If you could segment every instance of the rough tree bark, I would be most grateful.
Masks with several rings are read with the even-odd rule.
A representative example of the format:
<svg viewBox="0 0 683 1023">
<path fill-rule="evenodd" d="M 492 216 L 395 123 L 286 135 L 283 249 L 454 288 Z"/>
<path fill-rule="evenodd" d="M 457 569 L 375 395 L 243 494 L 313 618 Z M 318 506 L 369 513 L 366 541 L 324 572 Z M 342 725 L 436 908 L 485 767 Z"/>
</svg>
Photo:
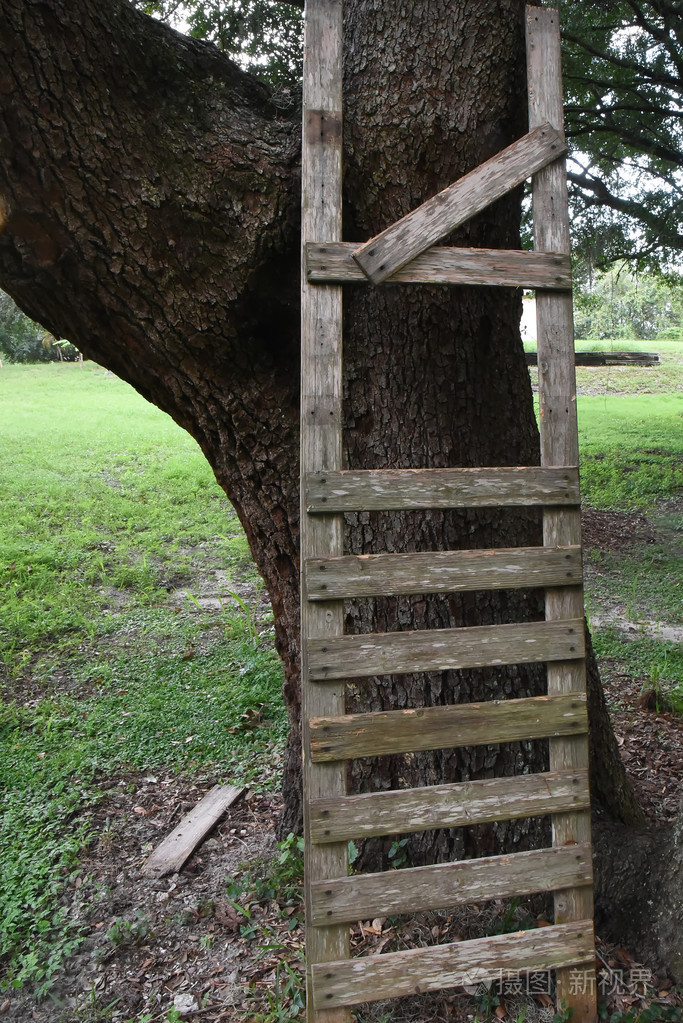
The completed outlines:
<svg viewBox="0 0 683 1023">
<path fill-rule="evenodd" d="M 265 89 L 207 44 L 181 37 L 116 0 L 101 5 L 85 0 L 0 0 L 4 31 L 0 64 L 0 283 L 28 314 L 128 381 L 196 438 L 238 513 L 272 601 L 292 728 L 286 771 L 284 829 L 299 821 L 298 679 L 298 188 L 299 111 L 278 108 Z M 362 241 L 525 132 L 522 1 L 346 0 L 345 237 Z M 513 290 L 352 286 L 346 298 L 346 452 L 349 466 L 451 466 L 533 464 L 539 459 L 529 380 L 519 336 L 520 293 Z M 348 521 L 351 550 L 366 551 L 379 532 L 387 549 L 524 545 L 540 541 L 537 515 L 479 513 L 428 516 L 419 526 L 407 516 L 358 516 Z M 367 632 L 380 619 L 386 628 L 483 624 L 543 614 L 538 593 L 506 593 L 423 600 L 390 599 L 348 607 L 349 627 Z M 384 708 L 415 700 L 430 704 L 540 692 L 541 674 L 514 668 L 375 681 L 352 692 L 356 704 Z M 359 765 L 353 784 L 364 788 L 507 773 L 541 765 L 544 753 L 534 745 L 514 745 Z M 596 792 L 611 815 L 628 821 L 638 814 L 611 733 L 596 671 L 591 670 Z M 527 843 L 534 826 L 524 822 L 508 828 L 483 828 L 470 835 L 416 836 L 411 848 L 415 862 Z M 509 248 L 519 245 L 520 195 L 515 193 L 460 230 L 453 243 Z"/>
<path fill-rule="evenodd" d="M 658 966 L 665 964 L 676 982 L 683 983 L 683 945 L 681 923 L 683 912 L 683 801 L 677 818 L 672 825 L 654 830 L 636 829 L 612 822 L 600 822 L 594 830 L 594 842 L 596 865 L 596 924 L 604 936 L 621 943 L 627 934 L 630 948 L 646 963 Z"/>
</svg>

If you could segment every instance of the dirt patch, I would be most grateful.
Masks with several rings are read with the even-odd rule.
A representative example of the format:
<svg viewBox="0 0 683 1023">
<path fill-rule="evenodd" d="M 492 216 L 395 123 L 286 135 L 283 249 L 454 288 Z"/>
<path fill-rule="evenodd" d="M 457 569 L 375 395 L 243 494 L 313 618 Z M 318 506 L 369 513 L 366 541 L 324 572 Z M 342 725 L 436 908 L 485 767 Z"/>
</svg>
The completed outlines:
<svg viewBox="0 0 683 1023">
<path fill-rule="evenodd" d="M 64 1023 L 88 1018 L 87 1013 L 96 1006 L 110 1006 L 114 1020 L 137 1020 L 148 1014 L 159 1020 L 175 1005 L 193 1017 L 199 1009 L 212 1020 L 235 1019 L 248 1015 L 245 1004 L 260 985 L 271 983 L 278 960 L 289 961 L 293 970 L 300 969 L 300 926 L 275 904 L 257 908 L 253 914 L 254 925 L 229 902 L 228 888 L 247 860 L 256 871 L 275 850 L 274 827 L 280 807 L 276 797 L 245 793 L 179 873 L 159 880 L 144 877 L 141 869 L 149 853 L 212 785 L 160 773 L 145 776 L 131 775 L 118 781 L 102 798 L 92 817 L 93 840 L 62 900 L 86 939 L 44 1001 L 38 1004 L 25 997 L 9 998 L 1 1018 L 9 1020 L 39 1020 Z M 267 935 L 279 948 L 279 958 L 260 952 Z"/>
<path fill-rule="evenodd" d="M 257 877 L 267 877 L 275 852 L 274 826 L 281 806 L 277 797 L 246 792 L 179 873 L 157 881 L 144 877 L 141 869 L 150 851 L 202 797 L 216 779 L 183 779 L 166 772 L 117 778 L 93 812 L 93 841 L 62 899 L 76 924 L 81 927 L 86 939 L 44 1002 L 36 1003 L 26 995 L 11 996 L 1 1005 L 3 1020 L 55 1023 L 110 1019 L 115 1023 L 137 1020 L 162 1021 L 175 1006 L 188 1021 L 248 1021 L 277 997 L 284 1011 L 298 995 L 296 979 L 303 973 L 303 932 L 301 903 L 286 905 L 265 895 L 251 903 L 248 918 L 229 895 L 231 882 L 244 883 L 244 867 Z M 675 816 L 683 768 L 683 731 L 681 721 L 640 707 L 638 681 L 614 674 L 608 684 L 618 739 L 627 767 L 648 817 L 658 824 Z M 354 954 L 435 944 L 510 929 L 509 906 L 499 901 L 445 915 L 424 914 L 414 919 L 361 921 L 351 929 Z M 364 1011 L 363 1019 L 377 1023 L 388 1010 L 395 1021 L 468 1023 L 473 1014 L 472 992 L 457 990 L 430 997 L 376 1005 Z M 539 993 L 525 1003 L 530 1023 L 549 1023 L 554 1011 L 547 994 Z M 626 952 L 599 944 L 606 984 Z M 640 995 L 622 991 L 608 996 L 614 1008 L 617 999 L 640 1003 Z M 517 999 L 502 1000 L 514 1019 L 521 1009 Z M 655 983 L 659 991 L 670 986 L 663 970 Z M 295 1012 L 281 1018 L 304 1019 Z M 666 999 L 676 1005 L 676 991 Z"/>
<path fill-rule="evenodd" d="M 648 686 L 648 680 L 636 678 L 631 675 L 603 670 L 602 679 L 623 761 L 641 806 L 649 820 L 656 826 L 674 820 L 679 810 L 683 786 L 683 718 L 658 707 L 656 696 Z"/>
<path fill-rule="evenodd" d="M 654 527 L 644 515 L 639 514 L 614 511 L 604 511 L 588 508 L 582 508 L 582 526 L 583 544 L 586 549 L 596 548 L 603 551 L 618 551 L 626 549 L 636 544 L 650 544 L 655 542 L 656 538 Z"/>
</svg>

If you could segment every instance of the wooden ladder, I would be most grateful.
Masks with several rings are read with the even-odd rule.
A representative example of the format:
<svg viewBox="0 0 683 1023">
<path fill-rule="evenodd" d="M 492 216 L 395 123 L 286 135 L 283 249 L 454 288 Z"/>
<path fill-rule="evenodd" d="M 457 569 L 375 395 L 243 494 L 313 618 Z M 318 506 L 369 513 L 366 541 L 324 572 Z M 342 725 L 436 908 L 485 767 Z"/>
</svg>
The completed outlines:
<svg viewBox="0 0 683 1023">
<path fill-rule="evenodd" d="M 574 1023 L 596 1019 L 580 519 L 571 286 L 558 18 L 554 9 L 526 8 L 530 133 L 362 246 L 341 241 L 342 119 L 342 0 L 307 0 L 303 131 L 301 478 L 302 624 L 302 685 L 307 941 L 307 1019 L 318 1023 L 348 1020 L 351 1005 L 456 986 L 507 973 L 556 970 L 557 1001 L 573 1009 Z M 397 281 L 511 285 L 537 289 L 541 467 L 343 471 L 342 466 L 342 282 L 368 280 L 378 284 Z M 543 508 L 543 547 L 524 549 L 343 556 L 344 512 L 486 506 L 539 505 Z M 359 958 L 349 958 L 350 922 L 542 891 L 554 892 L 555 923 L 541 929 Z M 544 622 L 352 636 L 343 631 L 343 600 L 376 595 L 479 590 L 513 586 L 546 588 Z M 355 757 L 549 738 L 550 771 L 538 774 L 351 796 L 345 794 L 346 761 Z M 345 678 L 533 662 L 547 663 L 547 696 L 377 713 L 345 714 Z M 348 876 L 348 840 L 551 814 L 552 848 L 375 874 Z M 431 247 L 456 227 L 529 177 L 533 177 L 535 252 Z"/>
</svg>

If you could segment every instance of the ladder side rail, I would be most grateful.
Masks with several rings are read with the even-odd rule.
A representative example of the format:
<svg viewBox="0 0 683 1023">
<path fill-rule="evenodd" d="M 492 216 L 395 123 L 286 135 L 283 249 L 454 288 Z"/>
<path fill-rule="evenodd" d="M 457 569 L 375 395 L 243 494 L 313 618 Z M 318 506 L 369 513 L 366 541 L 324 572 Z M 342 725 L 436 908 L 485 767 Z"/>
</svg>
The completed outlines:
<svg viewBox="0 0 683 1023">
<path fill-rule="evenodd" d="M 342 0 L 308 0 L 306 12 L 302 144 L 302 189 L 301 430 L 300 469 L 302 477 L 307 472 L 341 468 L 341 378 L 342 290 L 340 285 L 311 286 L 304 278 L 305 242 L 341 240 Z M 314 686 L 307 683 L 307 639 L 343 635 L 343 602 L 334 602 L 321 606 L 307 601 L 302 574 L 301 621 L 302 673 L 302 719 L 306 900 L 307 904 L 307 1023 L 347 1023 L 351 1015 L 344 1006 L 315 1011 L 311 975 L 314 965 L 349 958 L 349 926 L 315 927 L 311 925 L 310 882 L 347 875 L 347 843 L 333 843 L 328 848 L 311 842 L 308 806 L 312 799 L 342 797 L 345 793 L 345 764 L 312 764 L 308 720 L 321 714 L 344 714 L 344 684 Z M 301 518 L 301 558 L 342 555 L 343 519 L 341 515 L 308 516 L 302 499 Z"/>
<path fill-rule="evenodd" d="M 572 301 L 570 293 L 537 293 L 537 324 L 541 450 L 542 466 L 578 465 L 578 447 Z M 559 20 L 557 10 L 529 6 L 526 10 L 527 73 L 529 96 L 529 126 L 548 122 L 563 131 L 563 112 Z M 565 159 L 561 159 L 534 175 L 532 194 L 535 248 L 570 253 L 570 238 Z M 580 972 L 568 968 L 557 971 L 557 1000 L 572 1009 L 576 1023 L 592 1023 L 597 1017 L 595 970 L 589 964 Z M 551 545 L 581 544 L 580 508 L 544 510 L 544 543 Z M 566 769 L 579 770 L 588 768 L 588 736 L 550 739 L 550 769 L 554 771 Z M 593 894 L 591 886 L 581 886 L 555 894 L 555 921 L 561 924 L 593 917 Z M 590 813 L 584 811 L 552 815 L 553 845 L 590 843 Z M 548 695 L 586 692 L 585 661 L 548 664 Z M 580 587 L 546 590 L 546 619 L 583 617 L 583 593 Z"/>
</svg>

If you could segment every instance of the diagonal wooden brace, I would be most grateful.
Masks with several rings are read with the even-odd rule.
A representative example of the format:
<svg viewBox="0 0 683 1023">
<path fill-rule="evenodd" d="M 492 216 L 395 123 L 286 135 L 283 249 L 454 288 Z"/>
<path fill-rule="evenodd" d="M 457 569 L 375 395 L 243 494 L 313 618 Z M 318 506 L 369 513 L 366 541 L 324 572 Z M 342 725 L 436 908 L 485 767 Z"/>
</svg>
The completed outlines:
<svg viewBox="0 0 683 1023">
<path fill-rule="evenodd" d="M 394 272 L 542 168 L 553 162 L 566 153 L 567 149 L 562 133 L 546 122 L 470 172 L 354 251 L 353 257 L 369 280 L 376 284 L 382 283 Z"/>
</svg>

